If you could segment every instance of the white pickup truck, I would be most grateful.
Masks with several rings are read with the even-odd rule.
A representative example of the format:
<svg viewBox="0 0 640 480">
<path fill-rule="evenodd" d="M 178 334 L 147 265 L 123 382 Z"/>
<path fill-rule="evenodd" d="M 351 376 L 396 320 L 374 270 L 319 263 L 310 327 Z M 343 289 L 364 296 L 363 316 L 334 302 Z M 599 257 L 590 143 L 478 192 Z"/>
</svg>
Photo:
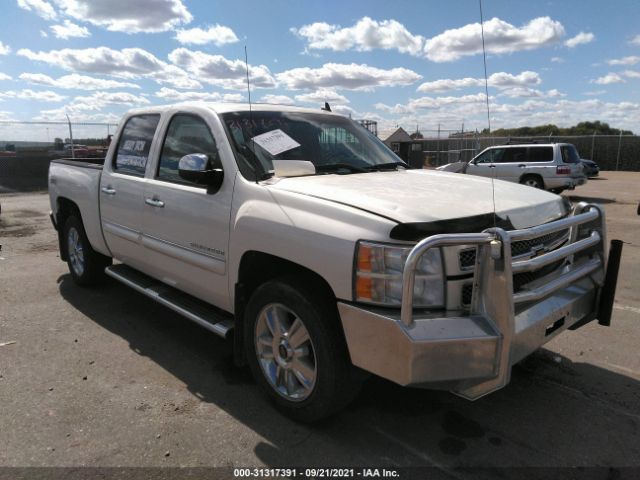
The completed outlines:
<svg viewBox="0 0 640 480">
<path fill-rule="evenodd" d="M 102 165 L 74 160 L 52 160 L 48 178 L 53 222 L 59 234 L 60 253 L 77 285 L 95 284 L 104 273 L 221 336 L 232 337 L 236 363 L 249 365 L 257 381 L 279 408 L 297 420 L 312 421 L 331 415 L 352 400 L 367 371 L 402 385 L 446 389 L 472 400 L 507 385 L 513 365 L 560 333 L 595 320 L 609 324 L 620 256 L 620 241 L 608 252 L 603 211 L 598 205 L 571 204 L 560 196 L 509 182 L 408 168 L 380 141 L 352 120 L 331 113 L 293 107 L 186 104 L 130 111 L 123 119 Z"/>
</svg>

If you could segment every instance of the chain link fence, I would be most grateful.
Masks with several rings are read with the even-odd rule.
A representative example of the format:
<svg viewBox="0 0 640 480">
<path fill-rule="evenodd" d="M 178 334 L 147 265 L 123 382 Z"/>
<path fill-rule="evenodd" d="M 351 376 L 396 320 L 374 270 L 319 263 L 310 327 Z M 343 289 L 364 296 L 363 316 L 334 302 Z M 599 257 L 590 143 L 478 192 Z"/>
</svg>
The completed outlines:
<svg viewBox="0 0 640 480">
<path fill-rule="evenodd" d="M 104 158 L 112 135 L 117 128 L 116 124 L 99 123 L 57 122 L 34 122 L 0 121 L 0 192 L 22 191 L 46 189 L 49 164 L 53 159 L 64 158 Z"/>
<path fill-rule="evenodd" d="M 408 159 L 411 165 L 416 166 L 436 167 L 449 163 L 460 161 L 468 161 L 487 147 L 509 143 L 529 142 L 542 143 L 570 143 L 575 145 L 582 158 L 595 161 L 604 170 L 640 171 L 640 135 L 593 135 L 571 136 L 545 136 L 513 137 L 483 136 L 475 132 L 463 132 L 459 130 L 429 130 L 421 132 L 425 138 L 413 140 L 408 151 Z"/>
</svg>

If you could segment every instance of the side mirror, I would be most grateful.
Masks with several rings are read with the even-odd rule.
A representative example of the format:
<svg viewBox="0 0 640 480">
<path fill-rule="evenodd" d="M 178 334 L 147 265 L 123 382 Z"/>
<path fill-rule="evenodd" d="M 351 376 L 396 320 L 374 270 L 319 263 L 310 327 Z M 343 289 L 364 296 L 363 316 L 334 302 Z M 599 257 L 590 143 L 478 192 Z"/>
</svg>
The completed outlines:
<svg viewBox="0 0 640 480">
<path fill-rule="evenodd" d="M 183 156 L 180 160 L 178 167 L 178 173 L 181 178 L 187 181 L 200 185 L 206 186 L 214 190 L 220 189 L 224 176 L 223 169 L 209 169 L 209 159 L 208 155 L 199 153 L 194 153 Z"/>
</svg>

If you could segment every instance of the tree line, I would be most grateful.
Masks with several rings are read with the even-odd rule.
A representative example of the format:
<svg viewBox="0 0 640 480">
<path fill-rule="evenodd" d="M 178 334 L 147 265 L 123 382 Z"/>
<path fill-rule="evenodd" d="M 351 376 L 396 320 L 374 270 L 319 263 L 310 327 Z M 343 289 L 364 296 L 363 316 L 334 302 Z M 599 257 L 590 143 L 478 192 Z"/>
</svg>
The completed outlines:
<svg viewBox="0 0 640 480">
<path fill-rule="evenodd" d="M 581 135 L 633 135 L 633 132 L 629 130 L 623 130 L 611 127 L 607 123 L 599 121 L 587 121 L 581 122 L 574 126 L 564 128 L 551 124 L 530 127 L 508 128 L 496 129 L 489 133 L 488 129 L 484 129 L 480 134 L 495 136 L 512 136 L 516 137 L 529 136 L 547 136 L 551 135 L 556 136 Z"/>
</svg>

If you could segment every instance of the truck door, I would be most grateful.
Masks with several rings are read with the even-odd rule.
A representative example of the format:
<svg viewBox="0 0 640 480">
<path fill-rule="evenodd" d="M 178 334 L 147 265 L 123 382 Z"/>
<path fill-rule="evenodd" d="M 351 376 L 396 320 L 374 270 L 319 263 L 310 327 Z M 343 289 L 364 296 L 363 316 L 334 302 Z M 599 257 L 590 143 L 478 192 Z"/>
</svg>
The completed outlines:
<svg viewBox="0 0 640 480">
<path fill-rule="evenodd" d="M 141 220 L 144 206 L 145 171 L 147 162 L 153 150 L 154 138 L 160 118 L 160 114 L 148 114 L 129 117 L 126 121 L 111 160 L 107 159 L 101 176 L 100 193 L 100 211 L 102 227 L 106 243 L 114 257 L 133 267 L 144 270 L 144 253 L 141 242 L 142 224 Z"/>
<path fill-rule="evenodd" d="M 209 160 L 209 168 L 223 168 L 219 156 L 216 141 L 211 128 L 201 116 L 184 113 L 177 113 L 169 120 L 154 171 L 149 174 L 144 194 L 143 239 L 150 274 L 166 283 L 222 308 L 227 308 L 229 293 L 226 279 L 227 267 L 226 263 L 233 184 L 233 176 L 226 173 L 219 191 L 210 191 L 207 187 L 192 183 L 180 177 L 178 170 L 179 159 L 188 154 L 205 154 Z"/>
</svg>

